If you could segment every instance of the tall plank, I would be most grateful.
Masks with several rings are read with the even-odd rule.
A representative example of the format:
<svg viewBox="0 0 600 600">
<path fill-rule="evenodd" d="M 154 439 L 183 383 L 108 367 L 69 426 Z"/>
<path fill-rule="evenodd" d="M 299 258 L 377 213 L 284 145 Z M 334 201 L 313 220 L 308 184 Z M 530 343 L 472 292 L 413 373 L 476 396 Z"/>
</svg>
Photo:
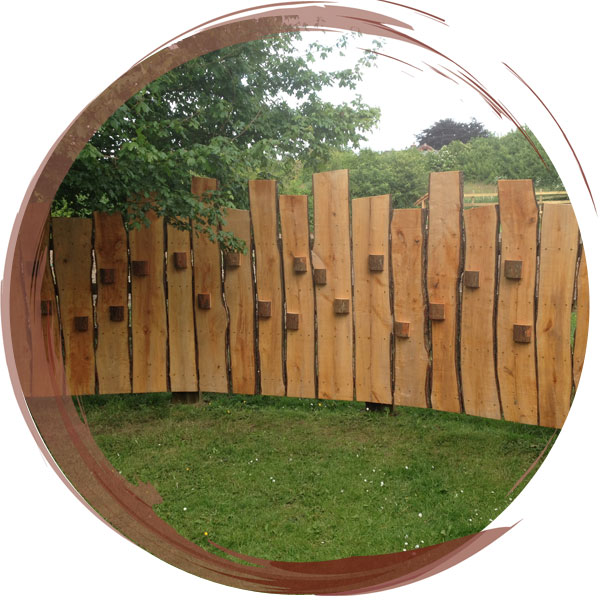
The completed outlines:
<svg viewBox="0 0 600 600">
<path fill-rule="evenodd" d="M 254 342 L 255 338 L 255 301 L 253 285 L 251 245 L 250 216 L 249 211 L 238 209 L 227 209 L 225 216 L 225 223 L 224 230 L 232 232 L 239 239 L 245 241 L 248 252 L 239 256 L 240 262 L 239 266 L 225 268 L 225 297 L 229 312 L 230 323 L 229 330 L 229 346 L 231 366 L 232 389 L 233 393 L 250 394 L 256 393 L 256 363 Z"/>
<path fill-rule="evenodd" d="M 388 404 L 392 404 L 391 377 L 391 351 L 392 320 L 389 287 L 389 257 L 390 195 L 356 198 L 352 200 L 352 237 L 354 284 L 355 354 L 356 400 L 363 402 L 370 402 Z"/>
<path fill-rule="evenodd" d="M 169 354 L 169 373 L 171 390 L 175 392 L 198 391 L 194 318 L 190 232 L 186 230 L 181 230 L 169 224 L 167 228 L 167 284 L 168 306 Z"/>
<path fill-rule="evenodd" d="M 52 218 L 54 249 L 54 263 L 57 282 L 65 349 L 65 361 L 67 392 L 73 395 L 93 394 L 95 390 L 94 332 L 91 286 L 92 251 L 92 220 L 84 218 L 61 218 Z"/>
<path fill-rule="evenodd" d="M 221 252 L 218 244 L 211 242 L 207 235 L 194 233 L 192 237 L 194 264 L 194 301 L 196 320 L 196 331 L 199 379 L 200 390 L 224 393 L 228 391 L 226 337 L 227 333 L 227 314 L 222 297 L 221 262 Z M 192 182 L 192 192 L 201 200 L 206 193 L 217 189 L 217 180 L 209 178 L 193 177 Z M 210 294 L 212 307 L 208 310 L 199 308 L 197 299 L 198 294 Z"/>
<path fill-rule="evenodd" d="M 393 209 L 391 228 L 391 253 L 394 293 L 394 322 L 408 324 L 408 337 L 394 336 L 395 363 L 394 394 L 394 404 L 427 408 L 427 382 L 429 366 L 429 356 L 425 334 L 426 328 L 424 298 L 423 246 L 422 209 Z"/>
<path fill-rule="evenodd" d="M 316 285 L 316 295 L 318 334 L 318 397 L 326 399 L 353 400 L 353 345 L 349 211 L 349 183 L 347 170 L 313 174 L 314 204 L 314 224 L 315 230 L 313 251 L 314 261 L 318 261 L 325 269 L 326 285 Z M 345 312 L 335 313 L 335 299 L 343 302 Z"/>
<path fill-rule="evenodd" d="M 132 387 L 128 335 L 128 323 L 129 319 L 127 281 L 128 273 L 127 237 L 121 213 L 111 215 L 95 211 L 94 215 L 97 295 L 97 312 L 98 334 L 96 354 L 96 364 L 100 394 L 131 393 Z M 111 319 L 111 307 L 123 307 L 123 320 Z"/>
<path fill-rule="evenodd" d="M 534 335 L 534 301 L 536 270 L 538 211 L 532 180 L 499 180 L 498 188 L 501 235 L 501 262 L 499 278 L 497 325 L 497 365 L 501 404 L 505 419 L 509 421 L 536 424 L 538 420 L 537 399 L 537 386 Z M 514 342 L 514 325 L 530 326 L 532 330 L 531 343 Z M 520 279 L 507 277 L 506 260 L 522 262 Z"/>
<path fill-rule="evenodd" d="M 285 296 L 287 314 L 298 314 L 297 329 L 292 329 L 288 326 L 286 332 L 286 352 L 287 396 L 309 398 L 315 396 L 315 324 L 314 291 L 310 268 L 309 230 L 307 196 L 303 195 L 280 195 L 279 204 L 282 238 Z M 298 265 L 305 264 L 306 270 L 302 270 L 302 266 L 295 267 L 295 259 L 303 259 Z"/>
<path fill-rule="evenodd" d="M 583 366 L 587 342 L 589 319 L 589 288 L 587 264 L 583 247 L 582 249 L 577 280 L 577 304 L 576 308 L 577 312 L 577 319 L 574 344 L 573 353 L 573 379 L 575 387 L 579 386 L 579 381 Z"/>
<path fill-rule="evenodd" d="M 131 262 L 132 344 L 133 393 L 163 392 L 167 390 L 167 335 L 166 308 L 164 284 L 164 235 L 163 218 L 158 216 L 152 210 L 146 214 L 151 226 L 129 231 L 130 258 Z M 147 275 L 136 274 L 135 263 L 142 261 L 147 264 Z"/>
<path fill-rule="evenodd" d="M 463 201 L 462 176 L 461 172 L 444 172 L 430 174 L 429 191 L 429 219 L 428 270 L 427 277 L 431 319 L 432 315 L 432 304 L 443 305 L 444 318 L 433 320 L 431 324 L 433 370 L 431 396 L 431 404 L 434 409 L 447 411 L 460 412 L 460 403 L 456 360 L 457 314 L 457 288 L 460 264 L 461 234 L 460 219 Z"/>
<path fill-rule="evenodd" d="M 43 269 L 42 281 L 35 284 L 27 267 L 25 282 L 29 278 L 30 284 L 25 285 L 31 329 L 32 368 L 31 397 L 50 397 L 61 392 L 63 388 L 62 379 L 64 373 L 59 320 L 55 293 L 50 264 L 49 238 L 50 220 L 48 219 L 45 224 L 40 242 L 33 261 L 35 273 Z M 34 291 L 39 284 L 39 298 Z M 27 266 L 33 263 L 28 262 Z"/>
<path fill-rule="evenodd" d="M 494 349 L 494 318 L 497 252 L 498 223 L 496 205 L 471 208 L 464 212 L 465 241 L 465 260 L 462 287 L 461 342 L 461 375 L 465 413 L 483 417 L 500 419 L 501 415 L 497 386 Z"/>
<path fill-rule="evenodd" d="M 285 388 L 283 374 L 283 326 L 282 315 L 283 305 L 281 276 L 282 272 L 281 256 L 278 245 L 276 193 L 276 180 L 251 180 L 249 184 L 249 199 L 255 251 L 256 269 L 256 281 L 258 302 L 270 302 L 270 317 L 261 317 L 259 312 L 258 327 L 258 343 L 260 362 L 260 388 L 263 395 L 285 396 Z"/>
<path fill-rule="evenodd" d="M 578 225 L 571 204 L 559 205 L 546 204 L 543 209 L 540 245 L 538 308 L 536 331 L 537 335 L 537 362 L 539 389 L 539 425 L 561 428 L 570 408 L 572 385 L 572 362 L 570 337 L 572 302 L 579 236 Z"/>
</svg>

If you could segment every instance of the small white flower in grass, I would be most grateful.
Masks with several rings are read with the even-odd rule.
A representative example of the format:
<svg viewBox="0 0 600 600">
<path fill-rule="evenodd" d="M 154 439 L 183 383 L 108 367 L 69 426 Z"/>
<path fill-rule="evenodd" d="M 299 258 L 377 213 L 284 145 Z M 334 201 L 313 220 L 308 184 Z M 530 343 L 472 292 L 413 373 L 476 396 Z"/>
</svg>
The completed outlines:
<svg viewBox="0 0 600 600">
<path fill-rule="evenodd" d="M 492 522 L 492 520 L 490 517 L 489 522 Z"/>
<path fill-rule="evenodd" d="M 408 542 L 405 542 L 404 545 L 407 546 L 408 544 Z"/>
<path fill-rule="evenodd" d="M 460 492 L 463 493 L 464 493 L 464 490 L 461 489 Z"/>
<path fill-rule="evenodd" d="M 344 493 L 344 489 L 341 489 L 341 493 Z"/>
<path fill-rule="evenodd" d="M 407 466 L 406 464 L 405 469 L 409 469 L 408 464 Z"/>
<path fill-rule="evenodd" d="M 367 479 L 364 479 L 364 482 L 367 482 Z"/>
<path fill-rule="evenodd" d="M 384 486 L 384 482 L 382 480 L 380 483 L 380 486 Z"/>
<path fill-rule="evenodd" d="M 406 551 L 406 548 L 404 548 L 403 551 Z"/>
<path fill-rule="evenodd" d="M 492 494 L 495 494 L 495 491 L 491 491 Z"/>
<path fill-rule="evenodd" d="M 418 517 L 422 518 L 421 517 L 423 516 L 422 513 L 418 513 Z"/>
<path fill-rule="evenodd" d="M 419 548 L 419 544 L 417 544 L 416 543 L 415 548 Z"/>
<path fill-rule="evenodd" d="M 183 510 L 186 511 L 187 511 L 187 507 L 184 507 Z"/>
<path fill-rule="evenodd" d="M 467 519 L 470 521 L 468 522 L 472 522 L 472 518 Z"/>
<path fill-rule="evenodd" d="M 421 541 L 422 545 L 424 542 L 422 539 Z"/>
</svg>

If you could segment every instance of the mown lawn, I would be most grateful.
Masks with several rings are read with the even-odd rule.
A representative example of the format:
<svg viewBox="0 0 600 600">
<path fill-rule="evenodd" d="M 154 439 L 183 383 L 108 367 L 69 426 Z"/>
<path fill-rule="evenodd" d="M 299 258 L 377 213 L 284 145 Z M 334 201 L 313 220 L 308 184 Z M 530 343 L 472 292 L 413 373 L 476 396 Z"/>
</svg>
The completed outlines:
<svg viewBox="0 0 600 600">
<path fill-rule="evenodd" d="M 363 404 L 340 402 L 204 394 L 201 404 L 172 404 L 168 394 L 140 396 L 88 397 L 83 402 L 91 431 L 108 459 L 129 481 L 152 482 L 164 500 L 155 511 L 185 537 L 210 550 L 207 537 L 229 549 L 268 559 L 300 561 L 332 559 L 355 555 L 387 553 L 420 547 L 480 531 L 510 503 L 523 484 L 509 497 L 508 492 L 538 456 L 554 432 L 550 429 L 419 409 L 396 408 L 395 413 L 365 411 Z"/>
</svg>

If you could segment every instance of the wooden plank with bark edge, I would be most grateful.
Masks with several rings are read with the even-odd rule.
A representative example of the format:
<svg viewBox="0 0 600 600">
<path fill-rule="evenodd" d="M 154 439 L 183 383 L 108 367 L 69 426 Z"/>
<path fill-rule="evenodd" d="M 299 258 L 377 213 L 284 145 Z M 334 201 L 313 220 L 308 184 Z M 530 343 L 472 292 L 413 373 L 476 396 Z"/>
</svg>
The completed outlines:
<svg viewBox="0 0 600 600">
<path fill-rule="evenodd" d="M 32 375 L 30 396 L 35 397 L 49 397 L 62 393 L 64 373 L 59 317 L 50 264 L 49 240 L 50 220 L 48 216 L 42 229 L 40 243 L 31 247 L 31 254 L 24 255 L 25 259 L 24 268 L 25 295 L 30 326 L 31 342 L 31 367 Z M 41 273 L 41 281 L 33 280 Z"/>
<path fill-rule="evenodd" d="M 497 369 L 501 404 L 505 420 L 533 424 L 538 422 L 536 363 L 534 343 L 525 344 L 515 343 L 513 337 L 514 324 L 534 326 L 534 302 L 536 270 L 538 211 L 532 180 L 498 180 L 498 187 L 501 240 L 501 248 L 497 318 Z M 522 260 L 521 279 L 515 280 L 505 277 L 504 260 Z"/>
<path fill-rule="evenodd" d="M 240 240 L 244 241 L 248 250 L 246 254 L 240 254 L 240 266 L 233 268 L 226 268 L 225 273 L 225 297 L 229 312 L 230 325 L 229 330 L 229 347 L 231 368 L 232 388 L 233 393 L 248 394 L 256 394 L 256 389 L 255 324 L 255 299 L 253 285 L 251 245 L 250 216 L 248 210 L 234 209 L 227 209 L 224 215 L 225 219 L 224 230 L 231 232 Z"/>
<path fill-rule="evenodd" d="M 390 218 L 390 195 L 359 198 L 352 199 L 352 237 L 354 284 L 354 306 L 356 399 L 361 402 L 370 402 L 384 404 L 392 404 L 391 375 L 391 348 L 390 344 L 393 326 L 391 311 L 389 284 L 389 240 Z M 374 261 L 369 257 L 374 255 L 382 258 L 383 270 L 371 270 Z M 381 266 L 379 258 L 377 268 Z"/>
<path fill-rule="evenodd" d="M 131 275 L 132 331 L 132 387 L 134 393 L 167 392 L 167 336 L 166 307 L 164 283 L 164 220 L 153 211 L 149 211 L 146 215 L 151 225 L 147 227 L 143 225 L 140 229 L 132 229 L 129 233 L 130 261 L 146 261 L 148 265 L 148 275 Z"/>
<path fill-rule="evenodd" d="M 427 408 L 427 382 L 429 367 L 429 356 L 425 335 L 426 330 L 423 281 L 423 249 L 422 209 L 393 209 L 391 228 L 391 258 L 394 292 L 394 321 L 409 323 L 409 338 L 396 338 L 394 342 L 395 358 L 394 404 Z"/>
<path fill-rule="evenodd" d="M 483 206 L 464 211 L 465 243 L 465 271 L 479 271 L 478 287 L 472 288 L 463 285 L 462 294 L 461 333 L 461 377 L 465 413 L 483 417 L 500 419 L 501 415 L 497 385 L 494 349 L 494 319 L 498 224 L 496 206 Z"/>
<path fill-rule="evenodd" d="M 286 350 L 287 396 L 307 398 L 315 397 L 315 333 L 314 288 L 310 269 L 303 271 L 297 271 L 295 257 L 305 258 L 304 264 L 308 265 L 310 260 L 308 210 L 307 195 L 280 195 L 279 204 L 282 239 L 285 295 L 287 312 L 298 315 L 298 327 L 295 331 L 287 327 L 286 340 Z"/>
<path fill-rule="evenodd" d="M 75 317 L 87 317 L 89 325 L 93 324 L 93 315 L 91 285 L 92 255 L 92 220 L 85 218 L 67 218 L 61 217 L 52 219 L 54 250 L 54 260 L 61 314 L 61 319 L 65 349 L 65 361 L 67 392 L 72 395 L 80 395 L 95 394 L 94 326 L 88 326 L 87 332 L 75 331 Z"/>
<path fill-rule="evenodd" d="M 538 306 L 536 330 L 537 342 L 537 360 L 539 395 L 539 425 L 560 428 L 564 423 L 571 404 L 572 380 L 572 361 L 570 337 L 572 304 L 579 237 L 578 225 L 572 207 L 568 205 L 547 205 L 543 207 L 540 244 Z"/>
<path fill-rule="evenodd" d="M 577 281 L 576 327 L 573 354 L 573 379 L 575 387 L 578 387 L 584 360 L 587 342 L 589 319 L 589 289 L 587 263 L 585 256 L 585 250 L 582 248 Z"/>
<path fill-rule="evenodd" d="M 257 297 L 259 301 L 270 302 L 271 312 L 269 318 L 259 318 L 258 323 L 258 339 L 260 374 L 260 390 L 263 395 L 285 396 L 285 389 L 283 373 L 283 301 L 281 276 L 282 270 L 281 256 L 278 245 L 277 212 L 277 185 L 275 180 L 250 180 L 249 188 L 250 211 L 255 252 Z"/>
<path fill-rule="evenodd" d="M 194 293 L 193 302 L 195 313 L 199 383 L 201 391 L 225 393 L 228 391 L 227 358 L 227 349 L 226 345 L 228 320 L 222 293 L 221 264 L 221 252 L 218 244 L 210 241 L 207 235 L 194 232 L 192 238 L 194 271 Z M 217 179 L 198 177 L 192 177 L 192 192 L 201 200 L 206 193 L 217 189 Z M 210 293 L 212 307 L 206 311 L 198 307 L 197 295 Z"/>
<path fill-rule="evenodd" d="M 462 173 L 456 171 L 452 172 L 431 173 L 429 185 L 429 226 L 427 278 L 429 300 L 430 304 L 444 304 L 445 319 L 431 321 L 432 353 L 432 375 L 431 404 L 433 409 L 456 412 L 461 410 L 458 385 L 456 340 L 457 334 L 457 288 L 460 264 L 461 238 L 461 229 L 460 222 L 462 207 Z"/>
<path fill-rule="evenodd" d="M 318 341 L 318 397 L 324 399 L 353 400 L 353 338 L 351 286 L 350 239 L 349 216 L 349 182 L 347 169 L 329 172 L 313 174 L 314 204 L 314 224 L 315 230 L 313 252 L 315 269 L 320 263 L 326 270 L 326 284 L 316 286 L 316 294 Z M 334 314 L 334 300 L 337 298 L 349 299 L 349 314 L 341 315 Z"/>
<path fill-rule="evenodd" d="M 194 300 L 192 278 L 190 231 L 178 229 L 172 225 L 167 224 L 167 283 L 168 305 L 169 357 L 169 366 L 170 388 L 173 392 L 191 392 L 198 391 L 194 318 Z M 181 264 L 185 264 L 185 268 L 181 268 Z M 179 258 L 179 264 L 175 261 Z"/>
<path fill-rule="evenodd" d="M 128 268 L 127 237 L 121 213 L 111 215 L 95 211 L 94 216 L 97 295 L 97 314 L 98 334 L 96 356 L 99 394 L 128 393 L 132 391 L 129 347 L 128 314 Z M 124 306 L 124 321 L 111 321 L 110 306 Z M 113 283 L 103 283 L 100 269 L 113 269 L 114 277 Z"/>
</svg>

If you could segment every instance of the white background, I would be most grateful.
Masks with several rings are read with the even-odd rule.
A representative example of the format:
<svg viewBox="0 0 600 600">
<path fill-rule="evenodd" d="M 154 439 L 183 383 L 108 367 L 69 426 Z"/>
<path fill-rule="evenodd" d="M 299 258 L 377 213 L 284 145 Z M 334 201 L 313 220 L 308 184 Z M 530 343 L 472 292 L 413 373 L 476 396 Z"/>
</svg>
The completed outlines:
<svg viewBox="0 0 600 600">
<path fill-rule="evenodd" d="M 579 594 L 590 598 L 596 588 L 598 525 L 598 452 L 596 442 L 600 417 L 594 376 L 598 357 L 598 326 L 594 308 L 597 295 L 598 222 L 572 157 L 540 108 L 501 74 L 493 91 L 533 128 L 553 159 L 572 198 L 586 245 L 592 285 L 592 316 L 587 360 L 577 397 L 566 426 L 537 477 L 493 525 L 520 524 L 494 544 L 455 568 L 419 583 L 379 594 L 386 597 L 425 598 L 444 596 L 468 598 L 542 597 L 557 598 Z M 193 3 L 179 0 L 160 2 L 133 0 L 115 2 L 109 0 L 101 3 L 61 2 L 23 2 L 4 5 L 2 20 L 1 162 L 2 194 L 0 225 L 2 265 L 11 227 L 30 180 L 52 144 L 86 104 L 151 49 L 193 25 L 250 4 L 246 2 Z M 9 598 L 91 598 L 142 596 L 149 599 L 214 593 L 225 597 L 252 597 L 249 593 L 206 582 L 159 561 L 110 530 L 66 488 L 46 462 L 29 433 L 14 398 L 4 361 L 0 359 L 3 394 L 0 410 L 1 469 L 3 480 L 0 508 L 3 559 L 0 589 Z M 581 160 L 599 203 L 600 189 L 596 146 L 600 132 L 596 112 L 598 103 L 594 82 L 599 51 L 596 15 L 585 14 L 593 4 L 583 0 L 568 2 L 507 0 L 501 3 L 473 2 L 417 2 L 416 6 L 444 17 L 451 26 L 443 36 L 467 66 L 498 63 L 501 58 L 518 71 L 542 97 L 565 130 Z M 388 4 L 361 2 L 363 9 L 391 10 Z M 489 67 L 490 82 L 496 69 Z"/>
</svg>

